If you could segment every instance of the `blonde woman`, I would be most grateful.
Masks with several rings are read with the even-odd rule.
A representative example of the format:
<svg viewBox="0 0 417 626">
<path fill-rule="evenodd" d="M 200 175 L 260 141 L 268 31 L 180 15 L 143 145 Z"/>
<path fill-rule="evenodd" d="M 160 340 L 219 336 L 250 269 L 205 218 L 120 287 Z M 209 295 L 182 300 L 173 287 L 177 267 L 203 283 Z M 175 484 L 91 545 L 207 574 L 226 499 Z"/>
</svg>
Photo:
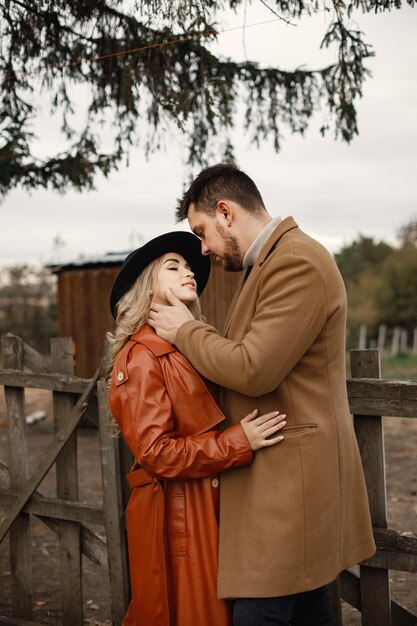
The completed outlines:
<svg viewBox="0 0 417 626">
<path fill-rule="evenodd" d="M 190 310 L 196 318 L 201 318 L 198 296 L 205 287 L 210 271 L 210 259 L 201 254 L 199 239 L 188 232 L 172 232 L 157 237 L 129 255 L 114 283 L 110 304 L 116 323 L 114 334 L 109 333 L 110 409 L 135 459 L 135 464 L 127 478 L 132 491 L 126 512 L 132 599 L 123 626 L 230 626 L 231 620 L 228 603 L 216 597 L 218 534 L 219 472 L 252 463 L 254 451 L 279 443 L 284 437 L 277 432 L 285 425 L 285 417 L 277 411 L 258 417 L 255 411 L 243 418 L 240 423 L 219 432 L 218 427 L 225 419 L 204 381 L 175 346 L 160 338 L 146 322 L 152 302 L 167 303 L 165 290 L 170 289 Z"/>
</svg>

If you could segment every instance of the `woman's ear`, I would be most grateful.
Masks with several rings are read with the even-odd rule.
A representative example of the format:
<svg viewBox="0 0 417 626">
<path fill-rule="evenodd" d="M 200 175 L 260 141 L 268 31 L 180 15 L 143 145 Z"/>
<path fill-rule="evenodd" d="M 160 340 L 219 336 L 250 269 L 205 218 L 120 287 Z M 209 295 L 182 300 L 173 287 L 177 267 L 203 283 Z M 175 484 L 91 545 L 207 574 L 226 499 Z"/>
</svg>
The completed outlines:
<svg viewBox="0 0 417 626">
<path fill-rule="evenodd" d="M 218 216 L 220 223 L 224 226 L 229 227 L 232 225 L 234 218 L 234 209 L 231 203 L 226 200 L 218 200 L 216 208 L 217 208 Z"/>
</svg>

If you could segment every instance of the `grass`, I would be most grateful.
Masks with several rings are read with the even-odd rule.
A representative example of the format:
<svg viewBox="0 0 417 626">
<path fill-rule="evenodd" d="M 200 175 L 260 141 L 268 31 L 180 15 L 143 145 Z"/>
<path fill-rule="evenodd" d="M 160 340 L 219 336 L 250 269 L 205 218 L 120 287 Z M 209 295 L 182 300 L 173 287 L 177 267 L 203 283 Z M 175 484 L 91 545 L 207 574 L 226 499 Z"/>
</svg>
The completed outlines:
<svg viewBox="0 0 417 626">
<path fill-rule="evenodd" d="M 381 370 L 382 378 L 405 380 L 417 380 L 417 355 L 401 354 L 395 357 L 383 356 L 381 360 Z"/>
</svg>

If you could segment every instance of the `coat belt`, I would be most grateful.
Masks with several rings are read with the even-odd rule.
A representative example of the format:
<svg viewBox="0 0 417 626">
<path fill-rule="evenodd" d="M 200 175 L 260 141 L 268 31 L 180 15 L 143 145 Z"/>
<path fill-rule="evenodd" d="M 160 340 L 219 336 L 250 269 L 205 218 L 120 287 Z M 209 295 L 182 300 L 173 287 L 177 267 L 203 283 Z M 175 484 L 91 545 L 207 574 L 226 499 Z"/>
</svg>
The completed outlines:
<svg viewBox="0 0 417 626">
<path fill-rule="evenodd" d="M 171 626 L 171 611 L 169 593 L 170 580 L 167 565 L 168 556 L 164 533 L 165 519 L 164 483 L 147 473 L 144 469 L 138 468 L 128 473 L 126 477 L 131 488 L 142 487 L 139 496 L 145 500 L 147 509 L 145 518 L 142 520 L 144 533 L 138 532 L 137 525 L 133 532 L 136 537 L 135 546 L 129 546 L 129 551 L 132 549 L 143 557 L 140 570 L 135 570 L 132 588 L 132 605 L 129 610 L 135 617 L 135 623 L 151 624 L 155 626 Z M 129 536 L 129 519 L 128 521 L 128 538 Z"/>
<path fill-rule="evenodd" d="M 131 489 L 135 487 L 147 484 L 153 482 L 160 482 L 156 478 L 147 473 L 144 469 L 140 468 L 129 472 L 126 476 L 128 483 Z"/>
</svg>

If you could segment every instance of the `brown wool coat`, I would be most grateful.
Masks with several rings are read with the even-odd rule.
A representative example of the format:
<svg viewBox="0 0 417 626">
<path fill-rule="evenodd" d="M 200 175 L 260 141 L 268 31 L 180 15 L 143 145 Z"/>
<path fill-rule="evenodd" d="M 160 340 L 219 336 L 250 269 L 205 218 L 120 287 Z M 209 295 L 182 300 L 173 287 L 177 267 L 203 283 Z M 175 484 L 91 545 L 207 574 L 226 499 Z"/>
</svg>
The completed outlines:
<svg viewBox="0 0 417 626">
<path fill-rule="evenodd" d="M 218 540 L 218 472 L 252 462 L 252 449 L 240 423 L 219 432 L 215 427 L 224 420 L 224 416 L 197 372 L 173 345 L 157 336 L 149 326 L 144 325 L 118 353 L 114 366 L 110 388 L 109 405 L 138 464 L 128 477 L 132 491 L 126 512 L 132 600 L 122 626 L 230 626 L 231 622 L 228 604 L 216 598 Z"/>
<path fill-rule="evenodd" d="M 212 327 L 197 321 L 183 324 L 177 334 L 177 347 L 205 377 L 222 386 L 221 406 L 228 419 L 227 425 L 233 424 L 256 405 L 261 414 L 277 409 L 288 414 L 284 442 L 257 453 L 252 466 L 226 472 L 221 479 L 218 593 L 220 598 L 281 596 L 314 589 L 335 579 L 340 571 L 371 556 L 375 550 L 362 468 L 348 403 L 345 376 L 345 344 L 346 298 L 343 281 L 332 257 L 321 245 L 302 232 L 292 218 L 286 218 L 277 227 L 263 248 L 254 267 L 232 303 L 223 337 Z"/>
</svg>

